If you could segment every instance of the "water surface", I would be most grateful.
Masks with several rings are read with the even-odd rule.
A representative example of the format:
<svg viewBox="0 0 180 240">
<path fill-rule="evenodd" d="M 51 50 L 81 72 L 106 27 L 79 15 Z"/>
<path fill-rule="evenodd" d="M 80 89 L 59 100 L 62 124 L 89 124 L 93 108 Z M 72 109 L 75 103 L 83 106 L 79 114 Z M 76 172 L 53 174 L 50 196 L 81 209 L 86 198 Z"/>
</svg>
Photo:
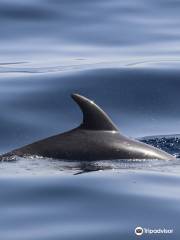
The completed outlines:
<svg viewBox="0 0 180 240">
<path fill-rule="evenodd" d="M 16 240 L 97 239 L 135 239 L 134 227 L 173 229 L 173 234 L 144 234 L 141 239 L 179 239 L 180 235 L 179 228 L 180 210 L 179 206 L 180 194 L 179 186 L 180 182 L 179 146 L 180 120 L 180 46 L 179 35 L 180 17 L 180 2 L 176 0 L 135 0 L 120 1 L 94 0 L 90 1 L 76 0 L 33 0 L 29 1 L 19 0 L 0 0 L 0 129 L 0 154 L 37 140 L 66 131 L 80 124 L 82 116 L 77 106 L 70 98 L 71 92 L 77 92 L 90 98 L 102 107 L 111 117 L 122 133 L 142 140 L 177 156 L 177 161 L 126 161 L 107 161 L 88 163 L 85 158 L 83 162 L 69 162 L 52 159 L 32 158 L 0 163 L 0 235 L 3 240 Z"/>
</svg>

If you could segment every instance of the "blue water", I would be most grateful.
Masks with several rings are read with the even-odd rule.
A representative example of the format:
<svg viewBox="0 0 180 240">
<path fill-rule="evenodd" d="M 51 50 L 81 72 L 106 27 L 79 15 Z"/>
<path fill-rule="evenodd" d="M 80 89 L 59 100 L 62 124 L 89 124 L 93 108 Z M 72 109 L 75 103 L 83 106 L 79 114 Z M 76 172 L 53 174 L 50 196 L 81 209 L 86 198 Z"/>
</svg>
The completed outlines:
<svg viewBox="0 0 180 240">
<path fill-rule="evenodd" d="M 78 108 L 69 96 L 73 92 L 77 92 L 92 99 L 106 111 L 123 133 L 160 148 L 176 156 L 177 161 L 134 161 L 130 160 L 116 161 L 104 161 L 89 163 L 85 160 L 81 162 L 69 162 L 38 158 L 20 158 L 12 162 L 0 162 L 0 240 L 68 240 L 72 239 L 101 240 L 137 239 L 134 230 L 137 226 L 152 229 L 173 229 L 173 234 L 143 234 L 139 239 L 180 239 L 179 223 L 180 219 L 180 161 L 180 106 L 180 45 L 179 36 L 180 16 L 180 0 L 134 0 L 120 1 L 94 0 L 90 1 L 78 0 L 30 0 L 0 0 L 0 154 L 46 137 L 63 132 L 77 126 L 81 122 L 82 116 Z"/>
</svg>

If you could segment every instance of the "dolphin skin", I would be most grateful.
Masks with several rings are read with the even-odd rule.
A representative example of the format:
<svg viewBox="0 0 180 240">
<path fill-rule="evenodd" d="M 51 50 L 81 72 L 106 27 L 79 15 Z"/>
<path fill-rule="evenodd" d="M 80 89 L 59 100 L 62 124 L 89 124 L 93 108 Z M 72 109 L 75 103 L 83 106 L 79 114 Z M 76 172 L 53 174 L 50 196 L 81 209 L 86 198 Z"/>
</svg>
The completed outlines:
<svg viewBox="0 0 180 240">
<path fill-rule="evenodd" d="M 99 160 L 124 159 L 150 159 L 173 160 L 175 157 L 161 150 L 154 147 L 122 135 L 118 129 L 106 113 L 92 101 L 78 94 L 72 94 L 71 96 L 81 109 L 83 114 L 83 121 L 80 126 L 70 131 L 41 140 L 12 151 L 1 156 L 1 160 L 11 159 L 12 156 L 18 156 L 22 157 L 29 156 L 39 156 L 57 159 L 72 160 L 84 160 L 88 161 Z"/>
</svg>

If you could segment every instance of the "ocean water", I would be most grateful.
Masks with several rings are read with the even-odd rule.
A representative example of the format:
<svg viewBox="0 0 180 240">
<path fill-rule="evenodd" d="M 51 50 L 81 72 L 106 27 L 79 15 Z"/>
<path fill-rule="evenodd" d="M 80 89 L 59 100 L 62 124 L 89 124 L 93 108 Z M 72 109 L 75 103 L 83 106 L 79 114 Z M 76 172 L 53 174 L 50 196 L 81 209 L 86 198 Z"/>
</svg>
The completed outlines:
<svg viewBox="0 0 180 240">
<path fill-rule="evenodd" d="M 70 97 L 71 93 L 76 92 L 91 98 L 107 112 L 121 131 L 125 134 L 162 149 L 176 156 L 176 161 L 159 161 L 155 160 L 141 161 L 134 160 L 89 162 L 69 162 L 62 160 L 28 157 L 30 158 L 17 158 L 15 162 L 0 162 L 0 240 L 68 240 L 72 239 L 103 240 L 157 239 L 180 240 L 180 209 L 179 205 L 180 199 L 180 125 L 180 47 L 179 35 L 180 17 L 180 0 L 134 0 L 120 1 L 94 0 L 90 1 L 80 0 L 30 0 L 0 0 L 0 154 L 32 142 L 73 128 L 80 124 L 83 115 Z M 139 225 L 144 229 L 144 234 L 138 237 L 134 232 Z M 170 233 L 154 233 L 153 229 L 170 230 Z"/>
</svg>

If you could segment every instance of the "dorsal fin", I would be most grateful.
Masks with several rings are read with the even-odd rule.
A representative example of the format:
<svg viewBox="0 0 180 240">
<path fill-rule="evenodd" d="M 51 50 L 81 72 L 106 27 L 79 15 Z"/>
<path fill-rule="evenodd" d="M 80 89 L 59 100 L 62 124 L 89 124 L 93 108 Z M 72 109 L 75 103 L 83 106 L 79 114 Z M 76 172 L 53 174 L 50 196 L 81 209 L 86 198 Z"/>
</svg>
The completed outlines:
<svg viewBox="0 0 180 240">
<path fill-rule="evenodd" d="M 114 124 L 106 113 L 92 101 L 78 94 L 71 94 L 72 97 L 79 106 L 81 109 L 83 113 L 83 122 L 80 126 L 80 128 L 86 129 L 89 130 L 99 130 L 114 131 L 118 131 L 118 129 Z"/>
</svg>

